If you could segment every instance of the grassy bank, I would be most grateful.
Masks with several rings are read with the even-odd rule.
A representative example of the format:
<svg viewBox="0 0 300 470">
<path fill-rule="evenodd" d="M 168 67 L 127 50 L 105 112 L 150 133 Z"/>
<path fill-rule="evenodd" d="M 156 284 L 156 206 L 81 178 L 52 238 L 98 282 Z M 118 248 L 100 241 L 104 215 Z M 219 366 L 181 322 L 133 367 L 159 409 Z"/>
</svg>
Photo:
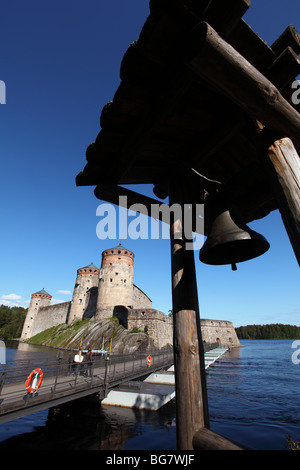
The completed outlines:
<svg viewBox="0 0 300 470">
<path fill-rule="evenodd" d="M 118 319 L 113 317 L 102 321 L 95 321 L 88 319 L 76 322 L 70 325 L 62 324 L 48 329 L 30 338 L 28 342 L 41 345 L 65 349 L 69 349 L 76 350 L 81 344 L 85 350 L 89 346 L 93 349 L 100 349 L 111 350 L 118 353 L 129 353 L 141 348 L 146 348 L 151 347 L 151 339 L 143 332 L 134 333 L 127 330 L 119 323 Z"/>
</svg>

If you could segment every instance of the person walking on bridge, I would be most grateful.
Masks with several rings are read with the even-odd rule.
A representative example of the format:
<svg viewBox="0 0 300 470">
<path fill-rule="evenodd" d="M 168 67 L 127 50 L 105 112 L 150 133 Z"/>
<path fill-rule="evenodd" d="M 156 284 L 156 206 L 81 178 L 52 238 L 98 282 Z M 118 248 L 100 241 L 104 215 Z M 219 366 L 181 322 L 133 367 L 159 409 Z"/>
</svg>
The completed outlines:
<svg viewBox="0 0 300 470">
<path fill-rule="evenodd" d="M 87 369 L 87 376 L 91 377 L 92 375 L 92 351 L 90 346 L 86 355 Z"/>
</svg>

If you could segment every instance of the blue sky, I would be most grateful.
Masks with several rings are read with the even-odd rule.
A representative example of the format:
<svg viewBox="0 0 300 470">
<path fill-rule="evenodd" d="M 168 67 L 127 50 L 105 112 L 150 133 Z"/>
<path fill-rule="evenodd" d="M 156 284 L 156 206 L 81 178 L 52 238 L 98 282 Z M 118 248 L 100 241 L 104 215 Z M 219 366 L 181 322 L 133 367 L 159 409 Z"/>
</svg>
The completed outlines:
<svg viewBox="0 0 300 470">
<path fill-rule="evenodd" d="M 77 269 L 92 262 L 100 266 L 102 250 L 118 244 L 118 240 L 99 240 L 96 235 L 97 218 L 96 210 L 100 202 L 93 194 L 93 187 L 75 187 L 75 177 L 85 164 L 85 149 L 100 131 L 99 119 L 102 108 L 113 96 L 120 82 L 119 73 L 121 60 L 129 44 L 136 39 L 149 13 L 148 0 L 88 0 L 84 3 L 77 0 L 27 1 L 12 0 L 1 5 L 0 52 L 0 79 L 6 83 L 6 104 L 0 106 L 1 135 L 0 140 L 1 169 L 0 176 L 1 205 L 0 280 L 0 303 L 27 306 L 32 293 L 44 288 L 53 296 L 54 302 L 70 300 L 75 282 Z M 201 318 L 230 319 L 237 326 L 246 324 L 279 322 L 300 325 L 299 280 L 299 269 L 279 214 L 275 212 L 264 219 L 251 224 L 252 228 L 263 234 L 270 242 L 271 248 L 263 257 L 238 265 L 238 272 L 232 272 L 229 267 L 214 267 L 201 264 L 195 253 Z M 170 249 L 168 240 L 128 240 L 121 242 L 135 253 L 135 283 L 153 299 L 153 307 L 166 312 L 171 308 Z M 300 6 L 297 0 L 273 0 L 271 9 L 269 0 L 252 0 L 252 5 L 244 18 L 269 45 L 281 34 L 288 24 L 293 24 L 300 32 Z M 135 188 L 151 196 L 151 188 Z"/>
</svg>

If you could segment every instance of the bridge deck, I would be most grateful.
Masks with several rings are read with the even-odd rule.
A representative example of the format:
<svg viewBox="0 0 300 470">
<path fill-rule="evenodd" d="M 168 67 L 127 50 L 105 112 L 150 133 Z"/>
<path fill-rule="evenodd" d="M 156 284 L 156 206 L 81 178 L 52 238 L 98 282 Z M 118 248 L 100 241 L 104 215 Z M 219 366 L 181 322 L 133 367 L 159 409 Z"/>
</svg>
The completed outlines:
<svg viewBox="0 0 300 470">
<path fill-rule="evenodd" d="M 2 370 L 2 378 L 0 382 L 0 423 L 14 419 L 76 399 L 99 392 L 104 399 L 109 390 L 125 381 L 136 379 L 173 363 L 173 352 L 152 354 L 152 362 L 149 368 L 146 363 L 146 355 L 135 357 L 112 357 L 107 361 L 102 359 L 94 360 L 90 377 L 86 375 L 87 369 L 83 365 L 75 366 L 65 363 L 27 364 L 25 368 L 21 369 L 9 363 L 6 368 Z M 37 366 L 43 369 L 44 377 L 43 382 L 36 393 L 30 394 L 26 392 L 25 382 L 30 372 Z"/>
<path fill-rule="evenodd" d="M 56 362 L 19 364 L 11 363 L 0 369 L 0 398 L 0 424 L 35 412 L 53 407 L 86 396 L 97 393 L 104 399 L 110 390 L 124 383 L 125 385 L 119 389 L 122 393 L 122 401 L 126 393 L 126 388 L 131 381 L 138 378 L 149 376 L 147 382 L 165 383 L 165 391 L 167 383 L 163 376 L 168 375 L 169 385 L 175 384 L 174 377 L 170 369 L 163 374 L 155 374 L 156 371 L 170 367 L 173 363 L 173 351 L 152 353 L 152 361 L 149 367 L 146 362 L 146 354 L 135 356 L 111 356 L 109 360 L 102 358 L 94 359 L 90 377 L 86 375 L 88 371 L 86 365 L 75 365 L 67 363 Z M 30 372 L 38 366 L 43 370 L 44 378 L 41 386 L 36 393 L 30 394 L 26 392 L 25 382 Z M 205 365 L 206 369 L 228 350 L 225 348 L 219 348 L 205 352 Z M 173 397 L 174 385 L 164 393 L 156 390 L 156 397 L 160 405 L 166 401 L 165 395 Z M 137 394 L 142 403 L 143 394 L 151 393 L 150 386 L 143 382 Z M 134 404 L 138 400 L 135 395 Z M 119 395 L 116 390 L 115 395 Z"/>
</svg>

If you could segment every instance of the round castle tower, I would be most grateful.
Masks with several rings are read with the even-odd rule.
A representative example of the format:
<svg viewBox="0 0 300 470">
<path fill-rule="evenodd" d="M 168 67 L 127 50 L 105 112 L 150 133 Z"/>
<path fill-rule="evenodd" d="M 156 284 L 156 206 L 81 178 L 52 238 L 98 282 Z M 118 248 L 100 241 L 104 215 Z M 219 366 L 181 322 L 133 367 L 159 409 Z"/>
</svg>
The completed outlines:
<svg viewBox="0 0 300 470">
<path fill-rule="evenodd" d="M 109 318 L 113 315 L 114 306 L 124 306 L 127 308 L 132 308 L 133 304 L 133 272 L 134 254 L 120 244 L 120 245 L 103 251 L 102 256 L 102 262 L 100 271 L 99 282 L 96 316 L 97 319 Z"/>
<path fill-rule="evenodd" d="M 89 265 L 78 269 L 70 310 L 68 317 L 68 324 L 69 324 L 76 320 L 82 320 L 83 318 L 87 318 L 94 315 L 96 306 L 97 294 L 99 278 L 99 269 L 92 263 Z"/>
<path fill-rule="evenodd" d="M 32 331 L 37 314 L 40 308 L 43 307 L 49 306 L 51 303 L 52 296 L 43 289 L 32 294 L 30 303 L 24 324 L 20 340 L 21 339 L 26 339 L 32 337 Z"/>
</svg>

